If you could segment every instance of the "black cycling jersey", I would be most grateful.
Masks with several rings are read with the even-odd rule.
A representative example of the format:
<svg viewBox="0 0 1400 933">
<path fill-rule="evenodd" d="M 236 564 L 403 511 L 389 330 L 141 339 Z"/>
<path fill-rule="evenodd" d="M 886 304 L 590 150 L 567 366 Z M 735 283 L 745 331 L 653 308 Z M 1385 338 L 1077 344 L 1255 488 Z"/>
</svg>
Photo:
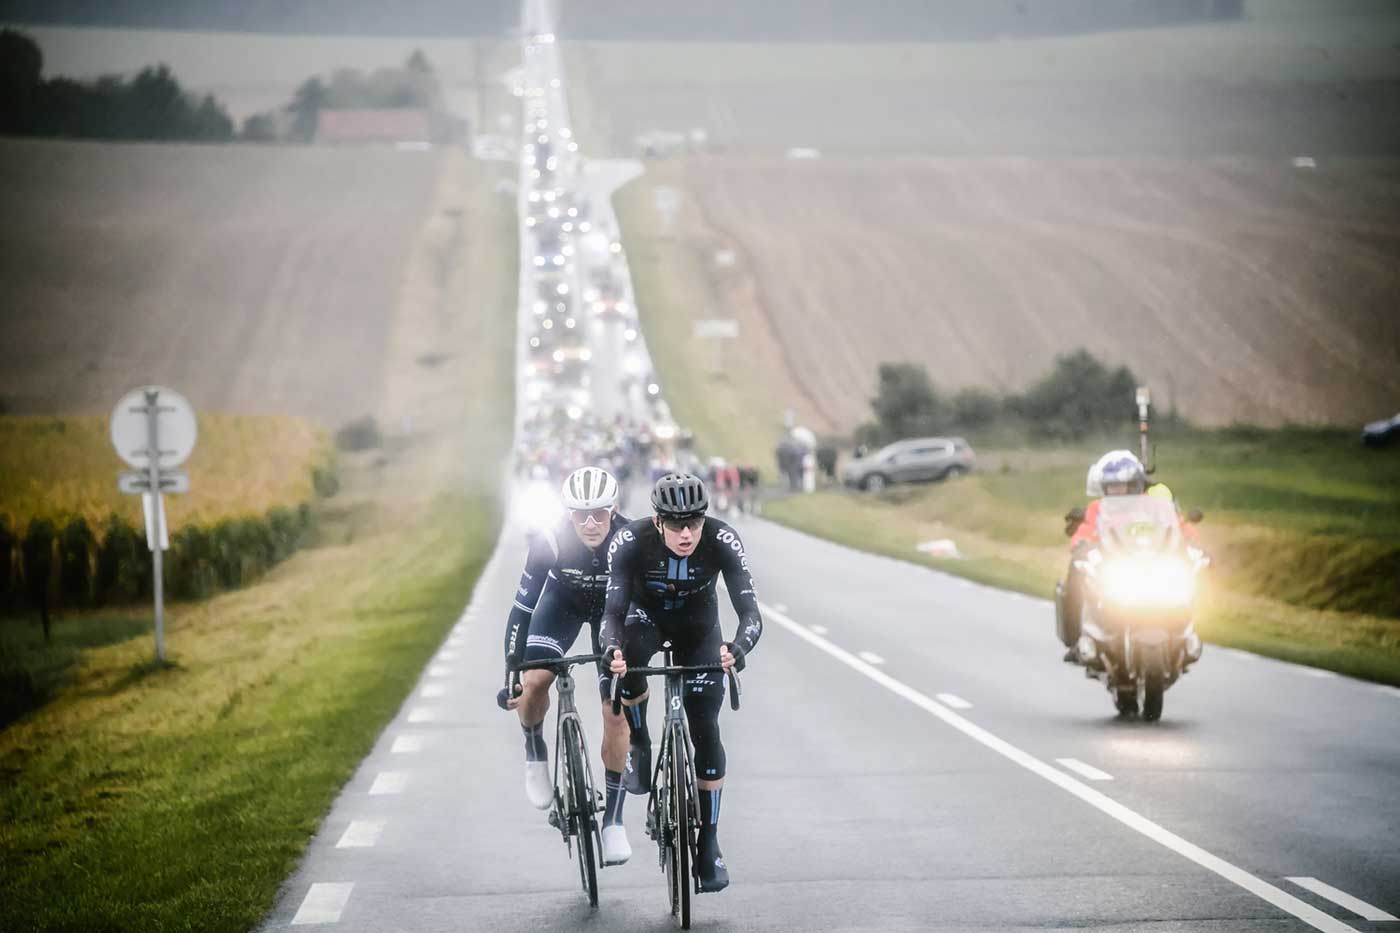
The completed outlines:
<svg viewBox="0 0 1400 933">
<path fill-rule="evenodd" d="M 563 610 L 573 615 L 595 620 L 601 615 L 605 604 L 608 576 L 608 558 L 610 545 L 629 520 L 620 514 L 613 514 L 608 535 L 596 549 L 591 549 L 581 541 L 567 516 L 552 528 L 545 529 L 532 537 L 526 562 L 507 623 L 505 635 L 505 654 L 508 664 L 519 664 L 524 657 L 526 637 L 530 630 L 532 618 L 545 586 L 549 582 L 551 595 L 559 601 Z"/>
<path fill-rule="evenodd" d="M 686 557 L 678 557 L 665 547 L 663 536 L 651 518 L 637 520 L 618 530 L 608 551 L 609 577 L 600 641 L 605 646 L 623 646 L 624 622 L 630 608 L 637 607 L 669 633 L 688 639 L 703 637 L 705 630 L 716 624 L 716 578 L 722 573 L 740 624 L 734 641 L 746 654 L 754 649 L 762 630 L 762 620 L 743 545 L 735 530 L 721 519 L 706 517 L 696 549 Z"/>
</svg>

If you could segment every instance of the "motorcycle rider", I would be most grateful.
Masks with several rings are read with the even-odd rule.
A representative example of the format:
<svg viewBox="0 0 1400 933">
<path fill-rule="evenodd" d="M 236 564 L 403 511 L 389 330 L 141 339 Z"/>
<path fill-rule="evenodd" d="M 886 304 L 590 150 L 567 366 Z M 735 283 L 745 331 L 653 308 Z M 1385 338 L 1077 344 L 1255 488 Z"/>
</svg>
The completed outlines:
<svg viewBox="0 0 1400 933">
<path fill-rule="evenodd" d="M 1093 546 L 1097 538 L 1098 519 L 1102 498 L 1108 496 L 1144 494 L 1148 486 L 1146 469 L 1136 455 L 1130 451 L 1121 449 L 1108 452 L 1091 466 L 1086 477 L 1086 495 L 1093 499 L 1086 509 L 1077 507 L 1065 515 L 1065 534 L 1070 537 L 1071 554 L 1065 580 L 1056 590 L 1057 632 L 1067 649 L 1063 661 L 1077 663 L 1079 658 L 1075 647 L 1080 635 L 1084 583 L 1082 574 L 1075 565 Z"/>
<path fill-rule="evenodd" d="M 500 708 L 517 710 L 525 740 L 525 791 L 530 803 L 540 809 L 549 809 L 555 794 L 543 729 L 554 672 L 540 669 L 511 673 L 520 662 L 565 657 L 585 622 L 591 629 L 591 652 L 600 653 L 600 623 L 606 599 L 608 576 L 608 553 L 617 533 L 629 520 L 615 511 L 620 487 L 608 471 L 592 466 L 574 470 L 564 481 L 560 497 L 569 515 L 533 536 L 505 631 L 507 685 L 496 696 Z M 604 865 L 624 864 L 632 854 L 621 819 L 625 797 L 622 780 L 628 752 L 628 728 L 624 715 L 613 716 L 609 695 L 610 681 L 604 663 L 597 664 L 603 719 L 602 757 L 605 768 L 607 797 L 601 837 Z"/>
</svg>

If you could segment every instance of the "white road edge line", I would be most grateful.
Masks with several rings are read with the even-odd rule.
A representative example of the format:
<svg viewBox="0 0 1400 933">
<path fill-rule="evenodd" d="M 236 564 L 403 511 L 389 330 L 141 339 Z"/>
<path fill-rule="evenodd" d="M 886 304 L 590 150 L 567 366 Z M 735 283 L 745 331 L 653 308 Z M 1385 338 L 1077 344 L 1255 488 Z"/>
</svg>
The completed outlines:
<svg viewBox="0 0 1400 933">
<path fill-rule="evenodd" d="M 429 666 L 427 673 L 429 677 L 434 678 L 448 677 L 452 675 L 453 670 L 450 666 L 438 664 L 434 664 Z"/>
<path fill-rule="evenodd" d="M 876 665 L 882 665 L 885 663 L 883 658 L 877 654 L 869 651 L 860 651 L 857 656 L 863 661 L 869 664 Z"/>
<path fill-rule="evenodd" d="M 385 825 L 383 821 L 352 821 L 336 845 L 336 848 L 356 848 L 371 847 L 375 845 Z"/>
<path fill-rule="evenodd" d="M 420 690 L 419 695 L 424 698 L 438 698 L 443 697 L 446 693 L 446 686 L 438 684 L 427 684 Z"/>
<path fill-rule="evenodd" d="M 824 626 L 818 625 L 814 625 L 810 627 L 812 631 L 819 635 L 826 635 L 829 630 Z"/>
<path fill-rule="evenodd" d="M 401 735 L 396 737 L 391 747 L 391 753 L 395 754 L 414 753 L 420 752 L 423 747 L 423 737 L 418 735 Z"/>
<path fill-rule="evenodd" d="M 950 693 L 938 693 L 935 698 L 953 709 L 969 709 L 973 707 L 973 704 L 958 696 Z"/>
<path fill-rule="evenodd" d="M 369 791 L 369 795 L 389 795 L 402 793 L 407 782 L 407 773 L 403 772 L 386 771 L 378 774 Z"/>
<path fill-rule="evenodd" d="M 312 884 L 291 923 L 293 925 L 328 924 L 338 922 L 354 887 L 354 882 L 347 883 L 316 883 Z"/>
<path fill-rule="evenodd" d="M 1288 881 L 1370 921 L 1396 921 L 1400 918 L 1389 913 L 1312 877 L 1287 877 Z"/>
<path fill-rule="evenodd" d="M 1058 786 L 1126 826 L 1248 891 L 1324 933 L 1359 933 L 1354 928 L 1306 903 L 1300 899 L 1193 844 L 1100 792 L 1014 746 L 932 699 L 812 632 L 765 604 L 760 604 L 763 612 L 785 629 L 1007 759 Z"/>
<path fill-rule="evenodd" d="M 1113 781 L 1113 776 L 1075 758 L 1057 758 L 1057 762 L 1067 769 L 1073 771 L 1090 780 L 1099 781 Z"/>
</svg>

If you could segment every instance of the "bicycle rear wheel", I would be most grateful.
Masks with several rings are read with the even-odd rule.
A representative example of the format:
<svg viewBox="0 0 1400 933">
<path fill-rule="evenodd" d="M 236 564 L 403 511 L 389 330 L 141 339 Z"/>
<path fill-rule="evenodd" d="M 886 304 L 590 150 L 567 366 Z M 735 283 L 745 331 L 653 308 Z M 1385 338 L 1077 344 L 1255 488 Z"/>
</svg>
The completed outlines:
<svg viewBox="0 0 1400 933">
<path fill-rule="evenodd" d="M 580 875 L 583 889 L 587 895 L 591 906 L 598 906 L 597 868 L 598 848 L 597 811 L 587 759 L 586 745 L 576 723 L 570 720 L 564 723 L 564 739 L 569 785 L 569 804 L 572 811 L 571 823 L 576 837 Z"/>
<path fill-rule="evenodd" d="M 688 775 L 688 750 L 685 735 L 679 726 L 673 726 L 670 737 L 672 749 L 667 778 L 670 788 L 668 821 L 671 825 L 670 844 L 671 850 L 667 870 L 672 902 L 672 913 L 679 918 L 681 929 L 690 929 L 692 884 L 691 854 L 693 850 L 691 815 L 694 803 L 690 798 Z"/>
</svg>

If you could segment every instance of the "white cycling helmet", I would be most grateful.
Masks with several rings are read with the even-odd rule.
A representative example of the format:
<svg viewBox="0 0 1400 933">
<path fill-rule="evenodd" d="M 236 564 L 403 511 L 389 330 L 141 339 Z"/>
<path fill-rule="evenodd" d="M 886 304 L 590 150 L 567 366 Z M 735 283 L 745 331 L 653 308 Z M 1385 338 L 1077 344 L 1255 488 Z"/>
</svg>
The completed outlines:
<svg viewBox="0 0 1400 933">
<path fill-rule="evenodd" d="M 589 466 L 577 469 L 568 476 L 562 485 L 561 498 L 564 506 L 569 509 L 587 510 L 615 507 L 618 498 L 619 490 L 617 481 L 611 473 L 598 467 Z"/>
<path fill-rule="evenodd" d="M 1105 497 L 1104 484 L 1122 484 L 1132 486 L 1138 494 L 1145 490 L 1147 483 L 1146 470 L 1137 456 L 1128 450 L 1121 449 L 1107 452 L 1089 469 L 1086 479 L 1086 495 L 1096 498 Z"/>
</svg>

